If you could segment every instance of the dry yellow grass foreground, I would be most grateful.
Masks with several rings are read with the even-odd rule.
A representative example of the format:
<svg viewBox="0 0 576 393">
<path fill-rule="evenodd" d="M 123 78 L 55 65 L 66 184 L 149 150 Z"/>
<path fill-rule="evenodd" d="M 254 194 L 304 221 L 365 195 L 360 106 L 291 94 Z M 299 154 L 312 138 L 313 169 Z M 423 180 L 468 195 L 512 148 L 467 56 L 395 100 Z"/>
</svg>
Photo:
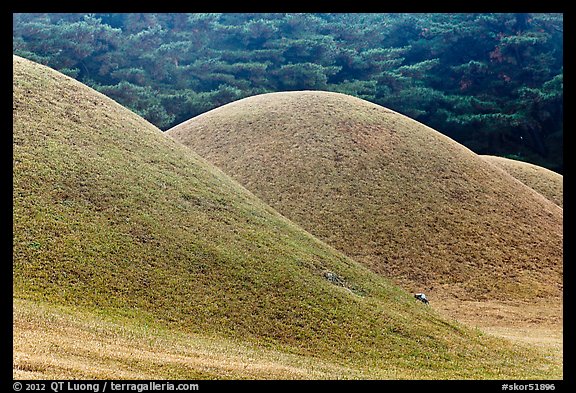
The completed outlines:
<svg viewBox="0 0 576 393">
<path fill-rule="evenodd" d="M 447 373 L 436 370 L 398 367 L 391 361 L 387 367 L 360 367 L 356 364 L 349 364 L 320 357 L 291 353 L 239 340 L 200 334 L 185 333 L 154 324 L 143 324 L 129 318 L 113 319 L 97 313 L 88 313 L 75 308 L 15 299 L 13 306 L 14 343 L 13 350 L 13 379 L 106 379 L 123 380 L 146 379 L 332 379 L 450 379 L 465 375 L 456 370 Z M 531 330 L 520 339 L 524 343 L 539 345 L 541 356 L 546 356 L 547 367 L 541 363 L 538 378 L 561 379 L 562 352 L 555 336 L 549 336 L 546 343 Z M 516 360 L 509 359 L 510 365 L 521 366 L 521 356 Z M 491 374 L 496 375 L 502 372 L 495 362 Z M 506 333 L 512 341 L 518 338 L 512 334 Z M 479 372 L 486 364 L 477 364 Z M 514 377 L 520 379 L 527 377 L 520 374 Z M 508 378 L 502 375 L 496 378 Z"/>
<path fill-rule="evenodd" d="M 496 156 L 482 155 L 481 157 L 491 163 L 501 168 L 526 185 L 537 191 L 559 206 L 563 208 L 563 176 L 557 173 L 542 167 L 525 162 Z"/>
<path fill-rule="evenodd" d="M 51 69 L 14 56 L 13 67 L 13 239 L 14 349 L 13 376 L 36 378 L 124 378 L 302 378 L 428 378 L 432 379 L 559 378 L 562 374 L 561 363 L 544 352 L 493 338 L 439 315 L 436 310 L 416 301 L 411 295 L 293 224 L 223 173 L 143 119 L 97 92 Z"/>
<path fill-rule="evenodd" d="M 292 354 L 257 346 L 244 342 L 195 334 L 187 334 L 156 326 L 138 325 L 129 320 L 113 322 L 93 314 L 87 314 L 65 307 L 14 300 L 14 339 L 13 378 L 18 379 L 116 379 L 124 380 L 141 379 L 345 379 L 417 377 L 410 374 L 399 374 L 392 370 L 361 370 L 334 364 L 322 359 L 301 355 Z"/>
</svg>

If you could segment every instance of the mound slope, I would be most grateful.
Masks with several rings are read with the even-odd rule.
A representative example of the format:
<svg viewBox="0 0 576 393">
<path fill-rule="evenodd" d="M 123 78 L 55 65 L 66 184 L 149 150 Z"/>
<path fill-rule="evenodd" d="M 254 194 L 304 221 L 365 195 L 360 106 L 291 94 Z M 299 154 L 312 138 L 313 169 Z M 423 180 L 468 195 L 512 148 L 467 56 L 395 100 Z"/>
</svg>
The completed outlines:
<svg viewBox="0 0 576 393">
<path fill-rule="evenodd" d="M 543 167 L 528 163 L 503 157 L 483 155 L 481 157 L 491 163 L 498 166 L 523 183 L 532 188 L 559 206 L 563 208 L 563 176 L 553 171 L 547 169 Z"/>
<path fill-rule="evenodd" d="M 34 349 L 26 329 L 45 340 L 58 343 L 42 361 L 57 361 L 62 372 L 75 358 L 68 335 L 60 345 L 49 329 L 66 332 L 66 321 L 83 314 L 121 321 L 120 327 L 106 327 L 126 345 L 126 336 L 137 343 L 141 333 L 130 336 L 130 325 L 138 326 L 140 332 L 148 326 L 212 338 L 220 337 L 301 355 L 327 359 L 332 363 L 369 372 L 386 370 L 387 377 L 436 378 L 545 376 L 559 372 L 550 362 L 534 352 L 480 335 L 441 317 L 397 287 L 297 227 L 217 169 L 133 113 L 91 89 L 48 68 L 14 56 L 13 65 L 13 285 L 15 314 L 14 355 L 26 360 Z M 119 375 L 123 366 L 133 376 L 136 359 L 104 353 L 114 345 L 99 332 L 94 339 L 103 343 L 99 350 L 86 346 L 86 351 L 103 366 L 109 354 Z M 72 310 L 48 319 L 40 317 L 57 306 Z M 84 332 L 101 329 L 89 322 L 69 328 Z M 179 366 L 178 378 L 202 374 Z M 98 376 L 97 370 L 83 370 L 82 375 Z M 38 315 L 34 317 L 33 304 L 38 304 Z M 160 367 L 153 374 L 162 378 Z M 47 350 L 38 343 L 40 354 Z M 25 312 L 15 312 L 25 304 Z M 27 362 L 19 368 L 32 368 Z"/>
<path fill-rule="evenodd" d="M 384 276 L 391 277 L 411 291 L 429 291 L 465 299 L 532 299 L 538 297 L 559 297 L 562 290 L 562 209 L 539 194 L 461 145 L 434 130 L 403 115 L 366 101 L 338 93 L 303 91 L 266 94 L 243 99 L 205 113 L 169 130 L 168 134 L 219 167 L 284 215 L 324 241 Z"/>
</svg>

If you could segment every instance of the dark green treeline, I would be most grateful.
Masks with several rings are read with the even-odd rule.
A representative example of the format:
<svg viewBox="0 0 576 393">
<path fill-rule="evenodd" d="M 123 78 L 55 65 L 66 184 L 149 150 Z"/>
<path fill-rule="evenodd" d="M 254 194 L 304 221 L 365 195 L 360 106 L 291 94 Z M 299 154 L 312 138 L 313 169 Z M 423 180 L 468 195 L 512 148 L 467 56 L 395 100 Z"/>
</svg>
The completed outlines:
<svg viewBox="0 0 576 393">
<path fill-rule="evenodd" d="M 442 132 L 480 154 L 493 154 L 528 161 L 563 173 L 563 18 L 561 14 L 409 14 L 13 14 L 13 53 L 49 66 L 73 77 L 120 102 L 162 129 L 166 129 L 203 112 L 240 98 L 266 92 L 310 89 L 335 91 L 357 96 L 401 112 Z"/>
</svg>

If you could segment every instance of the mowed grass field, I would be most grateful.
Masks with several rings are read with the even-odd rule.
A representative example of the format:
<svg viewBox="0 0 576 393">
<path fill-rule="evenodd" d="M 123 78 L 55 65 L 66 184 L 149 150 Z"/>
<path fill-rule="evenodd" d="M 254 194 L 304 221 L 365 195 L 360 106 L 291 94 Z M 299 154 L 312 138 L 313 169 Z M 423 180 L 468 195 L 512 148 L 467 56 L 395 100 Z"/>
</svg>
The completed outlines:
<svg viewBox="0 0 576 393">
<path fill-rule="evenodd" d="M 388 360 L 386 364 L 362 363 L 331 357 L 297 353 L 238 339 L 179 331 L 160 324 L 139 321 L 131 318 L 105 316 L 97 312 L 88 312 L 65 306 L 19 300 L 14 300 L 14 340 L 13 375 L 14 379 L 106 379 L 123 380 L 146 379 L 250 379 L 302 380 L 385 379 L 401 380 L 406 379 L 500 379 L 513 378 L 562 379 L 561 360 L 557 349 L 547 344 L 533 349 L 528 337 L 523 337 L 524 344 L 504 344 L 507 349 L 515 348 L 508 359 L 493 357 L 493 362 L 479 362 L 474 373 L 458 369 L 463 364 L 455 359 L 451 368 L 437 368 L 432 364 L 422 366 L 432 361 L 422 353 L 419 362 L 420 367 L 407 367 L 402 361 Z M 487 334 L 483 339 L 486 352 L 495 345 L 500 346 L 498 354 L 502 355 L 502 340 L 492 338 Z M 522 361 L 536 353 L 545 360 L 539 363 L 537 358 L 531 359 L 528 374 Z M 519 368 L 515 373 L 508 373 L 514 368 Z"/>
<path fill-rule="evenodd" d="M 162 326 L 146 324 L 137 324 L 132 320 L 111 320 L 95 314 L 82 313 L 70 308 L 17 300 L 14 304 L 15 349 L 14 358 L 14 378 L 19 379 L 184 379 L 349 379 L 380 378 L 389 379 L 419 377 L 417 372 L 380 369 L 376 370 L 353 368 L 316 357 L 293 354 L 233 339 L 178 332 Z"/>
<path fill-rule="evenodd" d="M 545 379 L 562 377 L 562 364 L 544 350 L 497 339 L 450 319 L 414 300 L 410 293 L 321 241 L 294 224 L 215 167 L 133 113 L 83 85 L 44 66 L 14 56 L 13 65 L 13 312 L 14 342 L 13 375 L 17 378 L 178 378 L 236 379 L 314 378 Z"/>
</svg>

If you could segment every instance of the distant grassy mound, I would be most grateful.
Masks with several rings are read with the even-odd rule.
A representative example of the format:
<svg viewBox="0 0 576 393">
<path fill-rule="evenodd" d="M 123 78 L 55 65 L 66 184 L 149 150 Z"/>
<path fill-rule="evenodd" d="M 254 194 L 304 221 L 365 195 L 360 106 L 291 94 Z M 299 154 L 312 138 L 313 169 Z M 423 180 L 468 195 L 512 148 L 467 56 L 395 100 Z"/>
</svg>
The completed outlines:
<svg viewBox="0 0 576 393">
<path fill-rule="evenodd" d="M 542 167 L 525 162 L 496 156 L 482 155 L 481 157 L 489 162 L 498 166 L 523 183 L 532 188 L 559 206 L 563 208 L 563 176 L 555 172 Z"/>
<path fill-rule="evenodd" d="M 561 367 L 536 351 L 487 337 L 445 319 L 397 287 L 297 227 L 207 162 L 133 113 L 83 85 L 44 66 L 14 56 L 13 65 L 13 280 L 14 302 L 14 375 L 21 377 L 148 378 L 304 377 L 310 375 L 326 378 L 544 378 L 561 376 Z"/>
<path fill-rule="evenodd" d="M 563 254 L 562 209 L 471 151 L 436 131 L 403 115 L 363 100 L 338 93 L 306 91 L 257 95 L 228 104 L 191 119 L 167 132 L 170 136 L 186 145 L 233 177 L 284 215 L 327 243 L 384 276 L 391 277 L 410 291 L 428 291 L 464 299 L 529 299 L 561 296 Z"/>
</svg>

